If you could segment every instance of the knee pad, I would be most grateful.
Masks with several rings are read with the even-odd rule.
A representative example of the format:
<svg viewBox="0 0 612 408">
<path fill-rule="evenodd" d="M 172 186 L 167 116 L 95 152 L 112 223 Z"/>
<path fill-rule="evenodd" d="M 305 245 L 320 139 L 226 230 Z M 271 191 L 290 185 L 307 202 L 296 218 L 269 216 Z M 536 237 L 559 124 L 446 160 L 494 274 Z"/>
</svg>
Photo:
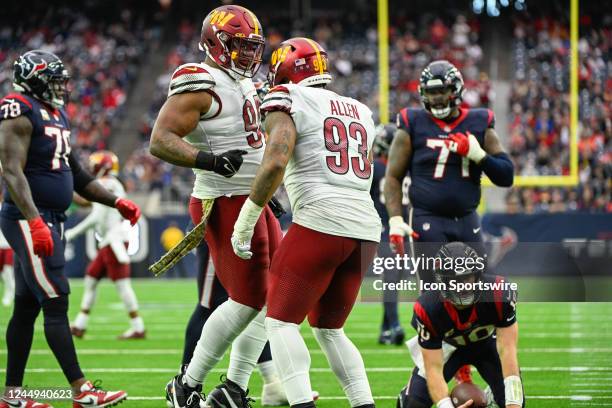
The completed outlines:
<svg viewBox="0 0 612 408">
<path fill-rule="evenodd" d="M 430 408 L 430 406 L 424 402 L 412 396 L 408 395 L 408 388 L 406 385 L 401 391 L 397 399 L 396 408 Z"/>
<path fill-rule="evenodd" d="M 44 317 L 44 324 L 47 325 L 59 324 L 63 324 L 68 322 L 68 318 L 67 314 L 68 310 L 68 304 L 69 304 L 67 295 L 62 295 L 55 298 L 50 298 L 43 301 L 42 306 L 43 313 Z"/>
<path fill-rule="evenodd" d="M 38 301 L 34 298 L 21 296 L 15 296 L 15 300 L 13 312 L 13 316 L 17 322 L 22 323 L 28 323 L 33 324 L 40 312 L 41 306 Z"/>
</svg>

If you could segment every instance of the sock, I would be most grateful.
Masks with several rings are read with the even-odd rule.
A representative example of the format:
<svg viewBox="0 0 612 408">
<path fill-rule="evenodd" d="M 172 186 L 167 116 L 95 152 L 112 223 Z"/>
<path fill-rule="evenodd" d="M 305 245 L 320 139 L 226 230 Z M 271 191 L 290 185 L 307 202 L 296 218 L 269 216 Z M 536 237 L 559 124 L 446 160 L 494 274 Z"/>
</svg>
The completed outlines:
<svg viewBox="0 0 612 408">
<path fill-rule="evenodd" d="M 144 322 L 141 316 L 138 316 L 130 319 L 131 327 L 135 332 L 144 332 L 145 329 Z"/>
<path fill-rule="evenodd" d="M 206 308 L 198 304 L 195 308 L 188 323 L 185 334 L 185 341 L 183 353 L 182 364 L 188 364 L 192 358 L 195 348 L 203 329 L 205 323 L 212 312 L 209 308 Z"/>
<path fill-rule="evenodd" d="M 283 322 L 266 316 L 265 323 L 266 331 L 270 342 L 273 360 L 287 396 L 290 405 L 304 404 L 313 403 L 312 390 L 309 375 L 309 370 L 311 361 L 309 353 L 305 343 L 299 331 L 298 324 Z"/>
<path fill-rule="evenodd" d="M 23 381 L 24 373 L 32 343 L 34 331 L 34 324 L 41 308 L 37 300 L 33 297 L 17 296 L 15 298 L 13 313 L 6 330 L 7 360 L 6 386 L 21 386 Z"/>
<path fill-rule="evenodd" d="M 399 326 L 398 307 L 398 291 L 385 290 L 383 294 L 383 303 L 385 320 L 384 321 L 384 329 L 388 330 Z M 383 277 L 384 283 L 397 283 L 400 279 L 400 273 L 395 269 L 384 271 Z"/>
<path fill-rule="evenodd" d="M 245 392 L 248 386 L 249 379 L 255 367 L 265 345 L 267 341 L 264 323 L 266 309 L 264 308 L 258 314 L 249 324 L 246 328 L 233 342 L 230 356 L 230 360 L 227 374 L 227 378 L 241 387 Z"/>
<path fill-rule="evenodd" d="M 258 364 L 258 368 L 263 380 L 263 383 L 266 384 L 277 382 L 279 379 L 276 369 L 272 360 L 262 362 Z"/>
<path fill-rule="evenodd" d="M 83 296 L 81 302 L 81 310 L 86 310 L 90 311 L 94 305 L 97 295 L 97 287 L 99 280 L 90 276 L 86 275 L 84 278 L 84 289 Z"/>
<path fill-rule="evenodd" d="M 125 309 L 129 312 L 133 312 L 138 310 L 138 304 L 137 299 L 132 287 L 130 278 L 126 278 L 115 281 L 116 288 L 120 297 L 124 303 Z"/>
<path fill-rule="evenodd" d="M 5 265 L 2 272 L 2 276 L 4 283 L 4 287 L 3 304 L 8 305 L 12 302 L 15 294 L 15 290 L 14 271 L 13 266 Z"/>
<path fill-rule="evenodd" d="M 197 344 L 192 358 L 187 369 L 186 374 L 187 385 L 191 387 L 195 387 L 203 382 L 210 371 L 220 360 L 233 341 L 246 327 L 249 323 L 257 314 L 258 310 L 252 308 L 234 301 L 230 298 L 216 309 L 210 316 L 204 325 L 200 338 Z"/>
<path fill-rule="evenodd" d="M 68 318 L 67 314 L 68 310 L 68 295 L 61 295 L 60 297 L 47 299 L 43 302 L 42 306 L 44 318 L 44 329 L 47 342 L 54 354 L 63 371 L 65 376 L 69 383 L 84 377 L 79 365 L 73 340 L 70 330 Z"/>
<path fill-rule="evenodd" d="M 399 321 L 398 310 L 398 303 L 385 302 L 384 305 L 385 313 L 387 324 L 387 329 L 391 329 L 396 328 L 400 325 Z"/>
<path fill-rule="evenodd" d="M 74 326 L 79 329 L 85 330 L 87 327 L 89 316 L 89 314 L 85 313 L 81 311 L 81 312 L 78 313 L 76 318 L 74 322 Z"/>
<path fill-rule="evenodd" d="M 374 402 L 364 366 L 363 360 L 358 350 L 355 346 L 345 334 L 343 329 L 329 329 L 313 328 L 314 335 L 325 355 L 333 371 L 341 384 L 344 391 L 347 396 L 352 407 L 373 404 Z"/>
</svg>

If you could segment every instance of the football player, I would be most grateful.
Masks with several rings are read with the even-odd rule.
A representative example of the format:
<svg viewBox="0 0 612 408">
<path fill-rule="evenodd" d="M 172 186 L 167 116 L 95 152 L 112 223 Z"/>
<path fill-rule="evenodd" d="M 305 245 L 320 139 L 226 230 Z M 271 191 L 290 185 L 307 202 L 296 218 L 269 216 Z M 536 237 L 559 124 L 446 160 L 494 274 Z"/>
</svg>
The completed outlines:
<svg viewBox="0 0 612 408">
<path fill-rule="evenodd" d="M 451 242 L 442 246 L 436 256 L 441 261 L 433 272 L 436 282 L 445 285 L 442 290 L 424 292 L 414 305 L 412 324 L 418 334 L 407 343 L 416 366 L 408 383 L 400 393 L 397 404 L 398 408 L 428 408 L 435 404 L 439 408 L 455 408 L 449 396 L 447 383 L 459 367 L 469 364 L 473 364 L 489 386 L 486 391 L 489 405 L 507 408 L 519 408 L 525 406 L 522 384 L 517 356 L 518 328 L 516 317 L 516 292 L 499 276 L 483 276 L 485 262 L 478 262 L 479 255 L 472 247 L 460 242 Z M 479 283 L 498 284 L 497 288 L 480 290 L 477 286 L 463 290 L 453 288 L 452 281 L 459 283 Z M 441 265 L 473 265 L 473 267 L 449 268 Z"/>
<path fill-rule="evenodd" d="M 488 109 L 468 109 L 460 107 L 465 85 L 461 74 L 449 61 L 441 60 L 430 63 L 421 74 L 419 88 L 423 109 L 404 108 L 397 115 L 398 130 L 391 146 L 385 181 L 385 192 L 386 205 L 389 216 L 389 238 L 391 247 L 401 254 L 404 250 L 404 235 L 411 239 L 418 237 L 413 248 L 413 256 L 432 256 L 441 243 L 455 241 L 471 243 L 478 251 L 482 251 L 482 235 L 480 221 L 476 211 L 481 195 L 480 181 L 483 171 L 497 186 L 508 187 L 513 184 L 513 163 L 504 151 L 494 128 L 494 113 Z M 412 207 L 407 224 L 402 215 L 402 181 L 409 170 L 411 178 L 409 197 Z M 417 272 L 421 280 L 432 282 L 431 271 L 423 268 Z M 469 367 L 465 367 L 460 373 L 458 381 L 470 381 Z"/>
<path fill-rule="evenodd" d="M 206 51 L 205 62 L 184 64 L 174 72 L 170 82 L 168 98 L 160 111 L 151 135 L 150 153 L 174 165 L 194 168 L 196 179 L 189 208 L 193 223 L 199 224 L 203 215 L 203 204 L 215 200 L 206 227 L 206 239 L 218 278 L 229 295 L 229 299 L 217 308 L 207 320 L 186 372 L 178 375 L 171 382 L 174 407 L 197 406 L 202 398 L 201 392 L 202 382 L 234 341 L 227 380 L 210 394 L 207 403 L 213 406 L 248 406 L 246 391 L 250 375 L 266 342 L 262 311 L 266 295 L 266 276 L 271 258 L 282 236 L 280 225 L 268 206 L 256 227 L 258 254 L 247 262 L 233 254 L 230 240 L 232 228 L 243 202 L 247 199 L 255 173 L 263 157 L 265 142 L 260 125 L 257 94 L 252 78 L 261 64 L 264 45 L 264 38 L 260 22 L 250 10 L 236 5 L 226 5 L 212 10 L 203 21 L 200 48 Z"/>
<path fill-rule="evenodd" d="M 70 241 L 93 227 L 100 238 L 98 254 L 88 267 L 84 279 L 84 291 L 81 303 L 81 309 L 75 321 L 71 327 L 72 334 L 78 338 L 82 338 L 86 330 L 90 312 L 95 302 L 97 293 L 97 285 L 105 275 L 114 282 L 119 296 L 122 300 L 130 318 L 131 327 L 118 337 L 118 339 L 145 339 L 144 323 L 138 312 L 138 302 L 131 284 L 130 275 L 130 261 L 127 251 L 129 240 L 130 227 L 121 216 L 108 207 L 98 203 L 93 203 L 91 213 L 78 224 L 65 232 L 66 241 Z M 117 156 L 109 151 L 99 151 L 92 153 L 89 157 L 90 170 L 101 185 L 118 197 L 126 197 L 126 192 L 121 182 L 117 177 L 119 173 L 119 162 Z"/>
<path fill-rule="evenodd" d="M 388 242 L 388 229 L 383 227 L 388 224 L 388 217 L 385 205 L 384 194 L 384 183 L 389 149 L 396 130 L 395 126 L 391 124 L 379 124 L 376 129 L 376 136 L 373 148 L 374 155 L 373 172 L 373 180 L 370 192 L 376 209 L 382 221 L 383 229 L 381 238 L 383 242 Z M 398 309 L 398 295 L 397 291 L 389 291 L 385 290 L 383 293 L 383 322 L 381 328 L 381 332 L 378 340 L 379 344 L 387 345 L 391 344 L 400 345 L 404 343 L 405 333 L 400 323 Z M 395 269 L 386 269 L 383 274 L 383 278 L 385 282 L 397 282 L 400 277 L 400 271 Z M 378 257 L 384 257 L 392 255 L 387 246 L 379 246 L 378 251 Z M 403 204 L 408 205 L 407 197 L 404 197 Z"/>
<path fill-rule="evenodd" d="M 21 387 L 34 332 L 34 324 L 39 313 L 43 312 L 45 337 L 74 393 L 73 404 L 74 408 L 110 406 L 126 399 L 127 395 L 124 391 L 102 391 L 85 379 L 78 362 L 67 315 L 68 307 L 69 284 L 64 272 L 64 230 L 65 212 L 71 203 L 74 191 L 89 201 L 115 208 L 134 225 L 140 216 L 140 209 L 132 202 L 110 192 L 81 167 L 70 145 L 70 126 L 64 108 L 69 76 L 61 60 L 54 54 L 39 49 L 23 53 L 15 62 L 13 76 L 15 92 L 0 99 L 0 160 L 3 166 L 3 176 L 7 189 L 0 214 L 0 227 L 14 252 L 16 289 L 14 309 L 6 334 L 8 352 L 4 400 L 0 407 L 21 407 L 32 406 L 32 402 L 10 398 L 12 391 Z"/>
<path fill-rule="evenodd" d="M 262 103 L 268 142 L 263 161 L 257 173 L 250 196 L 244 203 L 235 224 L 231 240 L 235 254 L 246 260 L 259 258 L 262 249 L 256 226 L 265 216 L 266 205 L 284 178 L 293 213 L 293 222 L 272 260 L 267 299 L 266 331 L 270 342 L 273 358 L 292 407 L 315 407 L 309 376 L 310 356 L 298 327 L 307 315 L 316 338 L 347 395 L 352 407 L 375 407 L 361 354 L 343 331 L 343 326 L 355 302 L 362 279 L 375 255 L 381 232 L 381 223 L 369 193 L 372 180 L 372 146 L 375 134 L 375 128 L 370 109 L 356 100 L 339 95 L 324 88 L 331 80 L 326 52 L 320 45 L 308 38 L 293 38 L 284 42 L 272 53 L 269 80 L 272 87 Z"/>
</svg>

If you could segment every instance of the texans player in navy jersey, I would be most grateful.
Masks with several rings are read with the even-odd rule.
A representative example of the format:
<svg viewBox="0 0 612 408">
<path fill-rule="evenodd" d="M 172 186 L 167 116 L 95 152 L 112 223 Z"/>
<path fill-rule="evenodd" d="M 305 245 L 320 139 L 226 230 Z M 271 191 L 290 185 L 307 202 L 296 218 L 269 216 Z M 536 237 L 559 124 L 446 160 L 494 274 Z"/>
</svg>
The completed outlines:
<svg viewBox="0 0 612 408">
<path fill-rule="evenodd" d="M 90 174 L 83 170 L 70 146 L 70 126 L 63 107 L 67 92 L 68 73 L 60 59 L 54 54 L 39 50 L 33 50 L 21 55 L 14 64 L 13 81 L 15 92 L 0 99 L 0 160 L 2 164 L 4 181 L 7 187 L 0 216 L 0 227 L 15 254 L 15 273 L 16 289 L 13 314 L 6 331 L 7 351 L 6 389 L 0 407 L 51 407 L 24 398 L 19 394 L 33 337 L 35 320 L 41 311 L 44 317 L 44 330 L 46 339 L 73 391 L 73 408 L 113 406 L 127 398 L 125 391 L 103 391 L 85 379 L 78 362 L 67 315 L 68 307 L 69 284 L 64 273 L 64 230 L 65 212 L 71 203 L 74 190 L 86 199 L 115 208 L 134 225 L 140 216 L 140 209 L 133 202 L 115 196 L 101 186 Z"/>
<path fill-rule="evenodd" d="M 419 109 L 403 108 L 397 116 L 398 131 L 391 146 L 385 181 L 385 197 L 389 220 L 390 245 L 394 251 L 404 254 L 404 236 L 417 239 L 413 248 L 414 256 L 432 256 L 441 243 L 459 241 L 470 243 L 479 251 L 483 250 L 480 221 L 476 211 L 481 195 L 480 179 L 483 172 L 498 186 L 509 187 L 513 182 L 513 165 L 508 155 L 504 152 L 494 127 L 494 116 L 492 110 L 460 108 L 464 87 L 462 76 L 455 66 L 443 59 L 429 64 L 422 72 L 419 87 L 423 108 Z M 402 195 L 401 182 L 409 170 L 411 178 L 409 197 L 412 208 L 407 224 L 402 217 Z M 421 281 L 432 281 L 431 271 L 422 268 L 417 272 Z M 459 381 L 470 381 L 468 366 L 460 372 Z"/>
<path fill-rule="evenodd" d="M 473 248 L 461 242 L 451 242 L 442 246 L 436 256 L 440 261 L 434 271 L 435 281 L 444 285 L 441 289 L 424 292 L 415 303 L 412 324 L 418 334 L 408 342 L 412 357 L 416 365 L 408 384 L 399 394 L 397 408 L 428 408 L 435 404 L 439 408 L 455 408 L 449 396 L 447 383 L 459 367 L 466 364 L 473 364 L 489 387 L 486 391 L 489 407 L 512 408 L 524 407 L 525 403 L 517 356 L 518 328 L 516 317 L 516 291 L 513 285 L 498 276 L 482 276 L 487 263 Z M 476 286 L 462 290 L 452 287 L 453 283 L 489 285 L 489 289 Z M 468 401 L 459 408 L 471 406 Z"/>
<path fill-rule="evenodd" d="M 391 144 L 397 127 L 392 124 L 379 124 L 376 129 L 377 132 L 373 148 L 374 156 L 373 169 L 373 180 L 370 192 L 375 207 L 380 217 L 383 226 L 388 225 L 388 217 L 384 197 L 384 182 L 389 150 Z M 399 345 L 403 344 L 405 337 L 405 333 L 400 323 L 398 309 L 398 295 L 397 291 L 384 290 L 383 295 L 383 321 L 381 327 L 381 331 L 378 339 L 378 343 L 384 345 L 388 345 L 392 344 Z M 394 268 L 385 270 L 382 277 L 385 283 L 398 282 L 400 278 L 400 271 Z M 386 257 L 392 255 L 387 246 L 379 246 L 377 255 L 380 257 Z M 383 227 L 381 241 L 388 241 L 388 229 Z"/>
</svg>

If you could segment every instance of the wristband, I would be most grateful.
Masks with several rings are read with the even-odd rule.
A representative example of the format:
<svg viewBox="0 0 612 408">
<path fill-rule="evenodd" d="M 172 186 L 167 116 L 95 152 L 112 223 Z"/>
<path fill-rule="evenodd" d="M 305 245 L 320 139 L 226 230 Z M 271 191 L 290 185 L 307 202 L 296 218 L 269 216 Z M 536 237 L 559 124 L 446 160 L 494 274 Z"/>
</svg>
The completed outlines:
<svg viewBox="0 0 612 408">
<path fill-rule="evenodd" d="M 256 204 L 249 198 L 247 198 L 242 207 L 237 220 L 234 227 L 235 232 L 241 233 L 245 231 L 251 231 L 254 229 L 257 222 L 263 209 L 264 208 Z"/>
<path fill-rule="evenodd" d="M 449 396 L 438 401 L 437 405 L 436 403 L 437 408 L 455 408 L 455 407 Z"/>
<path fill-rule="evenodd" d="M 215 155 L 203 151 L 199 151 L 196 157 L 195 164 L 195 168 L 202 169 L 202 170 L 213 171 L 216 159 Z"/>
<path fill-rule="evenodd" d="M 523 397 L 523 389 L 522 382 L 520 377 L 516 375 L 512 375 L 504 378 L 505 394 L 505 399 L 506 405 L 517 405 L 522 406 L 524 398 Z"/>
</svg>

